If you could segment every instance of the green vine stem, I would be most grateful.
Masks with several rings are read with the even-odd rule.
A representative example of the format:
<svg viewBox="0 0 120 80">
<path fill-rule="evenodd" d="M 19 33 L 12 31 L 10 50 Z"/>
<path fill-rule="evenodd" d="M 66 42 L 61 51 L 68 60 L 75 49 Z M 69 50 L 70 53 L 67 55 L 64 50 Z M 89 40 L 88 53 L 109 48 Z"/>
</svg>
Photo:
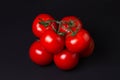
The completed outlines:
<svg viewBox="0 0 120 80">
<path fill-rule="evenodd" d="M 51 22 L 48 20 L 49 21 L 44 21 L 40 18 L 39 17 L 40 22 L 38 23 L 44 25 L 46 27 L 48 27 L 49 26 Z"/>
</svg>

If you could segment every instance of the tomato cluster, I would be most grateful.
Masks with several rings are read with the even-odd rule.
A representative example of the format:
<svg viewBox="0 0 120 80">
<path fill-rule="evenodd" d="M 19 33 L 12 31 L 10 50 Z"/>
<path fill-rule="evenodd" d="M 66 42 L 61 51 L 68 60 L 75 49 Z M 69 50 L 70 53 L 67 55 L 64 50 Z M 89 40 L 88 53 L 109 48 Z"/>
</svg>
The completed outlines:
<svg viewBox="0 0 120 80">
<path fill-rule="evenodd" d="M 55 64 L 58 68 L 59 68 L 63 70 L 69 70 L 75 68 L 78 63 L 80 58 L 88 57 L 89 56 L 93 53 L 94 47 L 94 41 L 93 39 L 87 30 L 83 28 L 83 27 L 82 23 L 80 19 L 74 16 L 68 16 L 64 17 L 61 21 L 56 21 L 51 15 L 47 14 L 39 14 L 35 19 L 33 22 L 32 29 L 33 33 L 37 38 L 38 36 L 38 40 L 37 40 L 30 46 L 29 53 L 30 59 L 35 63 L 41 66 L 44 66 L 50 64 L 53 60 Z"/>
</svg>

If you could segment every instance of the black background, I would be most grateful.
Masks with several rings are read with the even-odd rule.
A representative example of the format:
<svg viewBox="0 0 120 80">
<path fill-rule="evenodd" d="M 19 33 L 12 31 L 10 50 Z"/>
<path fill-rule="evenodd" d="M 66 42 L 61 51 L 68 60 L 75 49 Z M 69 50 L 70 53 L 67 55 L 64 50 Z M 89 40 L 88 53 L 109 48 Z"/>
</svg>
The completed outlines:
<svg viewBox="0 0 120 80">
<path fill-rule="evenodd" d="M 119 76 L 120 68 L 120 58 L 119 60 L 120 52 L 120 46 L 119 48 L 120 42 L 120 30 L 119 26 L 120 22 L 119 18 L 120 16 L 119 7 L 119 3 L 112 0 L 18 0 L 1 0 L 0 3 L 0 80 L 32 80 L 89 80 L 87 79 L 94 80 L 120 80 Z M 96 45 L 95 50 L 93 55 L 88 58 L 84 60 L 80 61 L 79 65 L 74 70 L 70 71 L 62 71 L 57 68 L 56 68 L 54 64 L 52 64 L 46 67 L 40 67 L 31 62 L 28 56 L 28 51 L 30 46 L 37 38 L 32 34 L 31 27 L 32 23 L 34 19 L 39 13 L 48 13 L 54 16 L 55 18 L 59 20 L 63 17 L 69 15 L 73 15 L 77 16 L 81 19 L 83 23 L 85 28 L 90 32 L 95 41 Z"/>
</svg>

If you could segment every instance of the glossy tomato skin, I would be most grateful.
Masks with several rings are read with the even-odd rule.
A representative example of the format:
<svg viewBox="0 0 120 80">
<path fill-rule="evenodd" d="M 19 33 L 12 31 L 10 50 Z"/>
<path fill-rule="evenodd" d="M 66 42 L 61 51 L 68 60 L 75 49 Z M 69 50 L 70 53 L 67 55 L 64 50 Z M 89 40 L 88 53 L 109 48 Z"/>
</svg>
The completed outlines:
<svg viewBox="0 0 120 80">
<path fill-rule="evenodd" d="M 80 53 L 80 57 L 85 58 L 83 57 L 87 57 L 91 55 L 92 55 L 93 51 L 94 51 L 95 43 L 93 39 L 91 37 L 91 40 L 89 46 L 86 48 L 88 49 L 86 49 L 82 52 Z"/>
<path fill-rule="evenodd" d="M 30 46 L 29 55 L 30 59 L 35 63 L 41 66 L 44 66 L 50 64 L 52 61 L 53 55 L 52 55 L 49 53 L 41 46 L 40 41 L 36 41 Z"/>
<path fill-rule="evenodd" d="M 90 35 L 85 29 L 81 29 L 77 34 L 73 36 L 69 35 L 66 36 L 66 41 L 65 42 L 67 49 L 71 52 L 75 53 L 79 53 L 86 49 L 89 45 L 90 43 Z"/>
<path fill-rule="evenodd" d="M 39 24 L 43 21 L 44 22 L 51 20 L 51 21 L 55 19 L 50 15 L 48 14 L 39 14 L 34 20 L 32 26 L 32 30 L 35 36 L 39 38 L 41 37 L 41 36 L 45 31 L 51 29 L 49 30 L 54 30 L 52 28 L 53 26 L 56 30 L 57 28 L 56 23 L 54 22 L 50 22 L 49 25 L 47 25 Z M 42 20 L 42 21 L 41 22 L 41 20 Z"/>
<path fill-rule="evenodd" d="M 53 31 L 51 30 L 47 30 L 41 37 L 40 43 L 41 41 L 41 43 L 47 51 L 53 54 L 56 54 L 63 49 L 65 44 L 64 39 L 64 37 L 57 34 Z"/>
<path fill-rule="evenodd" d="M 79 19 L 75 16 L 68 16 L 64 17 L 61 21 L 62 22 L 60 26 L 60 32 L 70 33 L 70 29 L 69 31 L 70 28 L 73 32 L 77 30 L 75 29 L 81 29 L 82 27 L 82 23 L 80 19 Z"/>
<path fill-rule="evenodd" d="M 54 55 L 54 59 L 55 65 L 59 68 L 63 70 L 70 70 L 76 67 L 77 63 L 78 65 L 79 58 L 78 54 L 69 52 L 68 50 L 64 50 L 60 52 L 59 53 Z"/>
</svg>

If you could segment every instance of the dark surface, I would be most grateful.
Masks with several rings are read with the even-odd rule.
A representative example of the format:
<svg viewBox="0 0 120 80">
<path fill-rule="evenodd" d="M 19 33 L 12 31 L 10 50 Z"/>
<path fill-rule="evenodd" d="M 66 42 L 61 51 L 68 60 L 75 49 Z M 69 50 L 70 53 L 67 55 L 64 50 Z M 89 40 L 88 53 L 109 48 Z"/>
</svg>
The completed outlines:
<svg viewBox="0 0 120 80">
<path fill-rule="evenodd" d="M 120 80 L 119 74 L 120 70 L 120 45 L 120 24 L 119 20 L 120 14 L 119 9 L 119 3 L 111 0 L 23 0 L 25 1 L 19 0 L 5 0 L 1 0 L 0 3 L 0 80 Z M 35 41 L 37 38 L 32 34 L 31 27 L 32 22 L 36 15 L 40 14 L 38 13 L 48 13 L 54 16 L 55 18 L 60 20 L 63 17 L 67 15 L 73 15 L 77 16 L 83 21 L 84 25 L 84 26 L 91 34 L 95 41 L 96 45 L 94 53 L 92 56 L 80 62 L 76 69 L 66 72 L 67 71 L 62 71 L 57 68 L 56 68 L 54 64 L 52 64 L 46 67 L 40 67 L 36 65 L 31 62 L 28 56 L 28 52 L 29 48 L 33 41 Z"/>
</svg>

